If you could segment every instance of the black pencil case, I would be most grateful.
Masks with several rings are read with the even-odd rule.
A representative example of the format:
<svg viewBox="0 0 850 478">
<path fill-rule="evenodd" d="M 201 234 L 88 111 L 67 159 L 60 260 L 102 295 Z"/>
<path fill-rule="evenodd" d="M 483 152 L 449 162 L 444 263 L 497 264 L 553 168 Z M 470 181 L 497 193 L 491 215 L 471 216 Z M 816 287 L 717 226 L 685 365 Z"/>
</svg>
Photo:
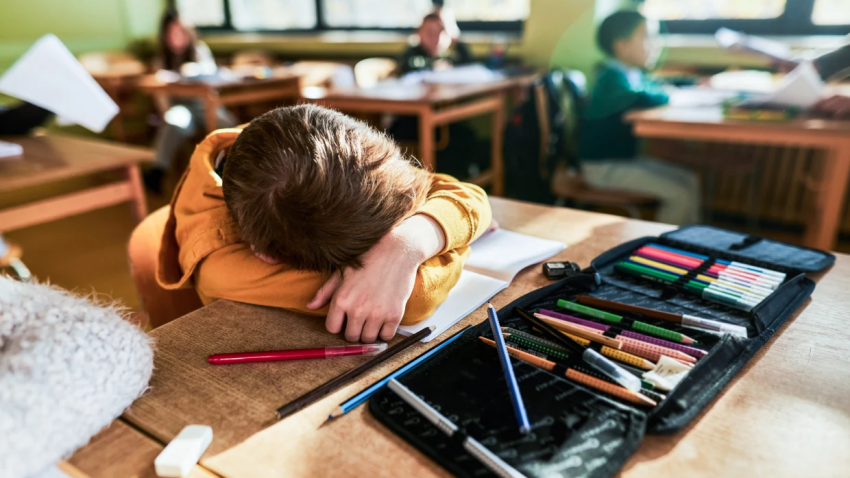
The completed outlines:
<svg viewBox="0 0 850 478">
<path fill-rule="evenodd" d="M 487 320 L 464 332 L 463 336 L 418 368 L 402 377 L 401 382 L 504 460 L 527 476 L 604 478 L 614 475 L 636 450 L 645 433 L 660 434 L 679 431 L 701 412 L 789 317 L 808 299 L 816 284 L 804 274 L 828 268 L 836 258 L 831 254 L 707 226 L 688 226 L 657 237 L 646 237 L 625 243 L 598 256 L 582 274 L 565 279 L 521 297 L 498 312 L 501 325 L 527 331 L 533 329 L 515 313 L 517 308 L 533 311 L 543 308 L 557 311 L 557 299 L 571 299 L 581 294 L 680 314 L 684 313 L 743 326 L 748 329 L 748 338 L 707 333 L 640 316 L 640 320 L 688 334 L 709 352 L 654 409 L 632 405 L 514 359 L 513 363 L 532 426 L 532 433 L 520 436 L 496 350 L 478 341 L 479 336 L 492 337 Z M 647 243 L 656 243 L 708 256 L 712 259 L 732 260 L 787 273 L 784 283 L 754 309 L 746 313 L 690 294 L 677 287 L 655 283 L 616 272 L 614 265 L 628 257 L 636 249 Z M 370 399 L 370 411 L 384 424 L 454 474 L 465 478 L 493 475 L 462 448 L 461 444 L 446 437 L 386 387 Z"/>
</svg>

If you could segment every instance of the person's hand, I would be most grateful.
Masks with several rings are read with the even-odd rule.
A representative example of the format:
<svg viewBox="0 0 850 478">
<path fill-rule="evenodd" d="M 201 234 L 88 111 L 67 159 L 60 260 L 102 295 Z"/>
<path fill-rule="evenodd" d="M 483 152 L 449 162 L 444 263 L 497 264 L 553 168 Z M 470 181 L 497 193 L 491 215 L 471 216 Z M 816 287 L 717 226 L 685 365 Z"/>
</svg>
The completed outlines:
<svg viewBox="0 0 850 478">
<path fill-rule="evenodd" d="M 423 262 L 441 251 L 446 241 L 442 229 L 429 217 L 417 215 L 406 220 L 386 235 L 369 251 L 363 256 L 363 268 L 348 268 L 332 275 L 307 305 L 308 309 L 318 309 L 331 302 L 326 321 L 326 329 L 332 333 L 339 333 L 345 324 L 345 339 L 351 341 L 374 342 L 378 337 L 386 341 L 394 336 L 414 287 L 418 268 Z"/>
<path fill-rule="evenodd" d="M 814 106 L 814 110 L 826 116 L 833 118 L 846 118 L 850 117 L 850 97 L 838 95 L 833 96 L 820 101 Z"/>
</svg>

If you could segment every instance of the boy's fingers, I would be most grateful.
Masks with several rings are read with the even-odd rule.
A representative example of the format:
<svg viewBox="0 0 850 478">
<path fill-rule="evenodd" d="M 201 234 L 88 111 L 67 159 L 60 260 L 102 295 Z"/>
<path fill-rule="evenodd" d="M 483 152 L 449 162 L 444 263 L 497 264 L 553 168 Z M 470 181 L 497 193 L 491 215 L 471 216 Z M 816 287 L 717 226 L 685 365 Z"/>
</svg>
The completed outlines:
<svg viewBox="0 0 850 478">
<path fill-rule="evenodd" d="M 373 318 L 366 321 L 363 328 L 361 337 L 361 341 L 365 343 L 371 343 L 375 342 L 381 329 L 382 329 L 383 321 Z"/>
<path fill-rule="evenodd" d="M 391 340 L 394 336 L 396 332 L 398 324 L 396 323 L 385 322 L 382 326 L 381 330 L 379 335 L 382 340 L 387 341 Z"/>
<path fill-rule="evenodd" d="M 331 333 L 335 334 L 341 332 L 346 316 L 345 309 L 339 305 L 336 300 L 332 300 L 326 319 L 326 329 Z"/>
<path fill-rule="evenodd" d="M 345 339 L 350 342 L 357 342 L 361 340 L 361 338 L 364 326 L 364 321 L 362 317 L 353 316 L 348 313 L 348 318 L 346 326 L 345 335 Z"/>
<path fill-rule="evenodd" d="M 337 271 L 327 280 L 317 292 L 313 299 L 305 306 L 309 309 L 312 310 L 320 309 L 329 303 L 341 283 L 342 276 Z"/>
</svg>

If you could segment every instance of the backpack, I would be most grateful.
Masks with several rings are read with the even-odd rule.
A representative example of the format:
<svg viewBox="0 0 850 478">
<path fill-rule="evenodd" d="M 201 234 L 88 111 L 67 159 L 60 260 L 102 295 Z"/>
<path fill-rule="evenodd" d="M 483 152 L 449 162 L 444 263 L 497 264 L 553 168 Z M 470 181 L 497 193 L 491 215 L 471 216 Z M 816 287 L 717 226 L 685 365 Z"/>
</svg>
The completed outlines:
<svg viewBox="0 0 850 478">
<path fill-rule="evenodd" d="M 556 168 L 560 166 L 577 167 L 578 162 L 575 147 L 584 95 L 585 76 L 580 72 L 567 70 L 553 70 L 535 81 L 529 88 L 525 100 L 512 110 L 504 135 L 505 194 L 508 198 L 547 204 L 552 204 L 557 197 L 551 192 L 550 182 Z"/>
</svg>

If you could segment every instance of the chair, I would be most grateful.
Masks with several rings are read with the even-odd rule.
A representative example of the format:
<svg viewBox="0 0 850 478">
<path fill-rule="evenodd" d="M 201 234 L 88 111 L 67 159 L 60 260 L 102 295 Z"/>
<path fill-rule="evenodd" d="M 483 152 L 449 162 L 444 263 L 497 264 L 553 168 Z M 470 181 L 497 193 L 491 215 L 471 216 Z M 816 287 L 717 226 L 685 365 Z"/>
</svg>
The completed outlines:
<svg viewBox="0 0 850 478">
<path fill-rule="evenodd" d="M 368 58 L 358 62 L 354 68 L 355 81 L 359 87 L 367 88 L 375 86 L 378 82 L 391 76 L 397 69 L 397 61 L 389 58 Z"/>
<path fill-rule="evenodd" d="M 547 76 L 544 82 L 535 84 L 534 91 L 541 137 L 541 165 L 546 163 L 545 159 L 550 153 L 550 138 L 553 133 L 563 135 L 566 160 L 561 163 L 552 176 L 551 188 L 561 204 L 569 202 L 578 207 L 609 207 L 623 210 L 631 218 L 641 218 L 640 212 L 642 208 L 656 210 L 661 201 L 655 196 L 606 188 L 598 188 L 588 185 L 583 179 L 577 155 L 577 133 L 582 104 L 586 95 L 585 90 L 586 78 L 582 72 L 569 70 L 564 72 L 556 71 Z M 563 132 L 553 132 L 550 122 L 550 110 L 553 102 L 563 113 Z"/>
<path fill-rule="evenodd" d="M 170 206 L 166 206 L 157 210 L 145 218 L 134 230 L 129 241 L 128 252 L 133 280 L 143 309 L 147 316 L 147 323 L 150 328 L 155 328 L 199 308 L 203 305 L 198 295 L 193 289 L 167 290 L 160 287 L 156 281 L 156 267 L 160 250 L 161 238 L 170 210 Z"/>
</svg>

